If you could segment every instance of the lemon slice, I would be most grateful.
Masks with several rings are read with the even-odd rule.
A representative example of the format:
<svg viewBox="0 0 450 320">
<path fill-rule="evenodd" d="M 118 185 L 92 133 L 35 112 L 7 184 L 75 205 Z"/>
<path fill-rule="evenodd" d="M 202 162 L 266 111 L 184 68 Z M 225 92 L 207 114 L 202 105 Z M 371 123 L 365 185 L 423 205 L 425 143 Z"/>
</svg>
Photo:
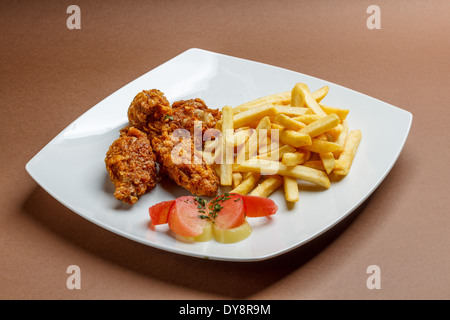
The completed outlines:
<svg viewBox="0 0 450 320">
<path fill-rule="evenodd" d="M 218 228 L 214 223 L 213 228 L 214 239 L 221 243 L 233 243 L 238 242 L 248 237 L 252 233 L 252 229 L 249 223 L 246 220 L 244 223 L 237 227 L 229 229 L 224 229 Z"/>
<path fill-rule="evenodd" d="M 176 237 L 179 240 L 186 242 L 206 242 L 212 240 L 214 236 L 213 233 L 213 224 L 211 221 L 207 221 L 204 228 L 202 233 L 200 235 L 193 237 L 187 237 L 181 236 L 177 234 Z"/>
</svg>

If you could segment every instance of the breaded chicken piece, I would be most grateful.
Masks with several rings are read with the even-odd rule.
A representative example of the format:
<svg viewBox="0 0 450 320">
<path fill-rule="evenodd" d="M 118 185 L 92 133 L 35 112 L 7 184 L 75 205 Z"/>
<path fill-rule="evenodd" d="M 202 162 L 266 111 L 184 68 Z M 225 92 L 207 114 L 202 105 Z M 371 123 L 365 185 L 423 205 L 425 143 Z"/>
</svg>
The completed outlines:
<svg viewBox="0 0 450 320">
<path fill-rule="evenodd" d="M 129 124 L 149 134 L 149 140 L 151 140 L 154 136 L 162 133 L 162 126 L 167 124 L 172 114 L 172 108 L 169 102 L 162 92 L 156 89 L 144 90 L 136 95 L 129 107 L 128 112 L 128 116 Z"/>
<path fill-rule="evenodd" d="M 165 174 L 169 177 L 176 183 L 195 195 L 202 196 L 215 196 L 218 190 L 219 184 L 219 179 L 214 169 L 204 161 L 199 153 L 195 150 L 193 138 L 181 139 L 175 143 L 166 132 L 163 136 L 153 138 L 152 145 L 157 155 L 158 160 L 161 165 L 161 174 Z"/>
<path fill-rule="evenodd" d="M 131 126 L 121 129 L 119 138 L 110 146 L 105 159 L 105 163 L 109 176 L 115 187 L 114 195 L 117 199 L 129 204 L 133 204 L 137 202 L 140 196 L 152 190 L 157 185 L 157 177 L 156 158 L 152 150 L 150 142 L 148 139 L 147 134 Z"/>
<path fill-rule="evenodd" d="M 201 99 L 184 100 L 176 102 L 170 107 L 162 92 L 158 90 L 148 90 L 138 94 L 131 104 L 128 113 L 129 122 L 147 133 L 150 139 L 152 148 L 156 155 L 157 161 L 160 165 L 161 172 L 166 174 L 179 185 L 197 196 L 214 196 L 217 192 L 219 185 L 219 180 L 214 169 L 203 160 L 196 152 L 201 146 L 194 147 L 194 126 L 197 120 L 202 127 L 201 132 L 214 127 L 220 115 L 220 111 L 209 109 Z M 172 139 L 172 136 L 177 129 L 183 129 L 191 136 L 187 139 Z M 180 158 L 179 150 L 184 150 L 184 154 Z"/>
<path fill-rule="evenodd" d="M 173 123 L 175 123 L 178 128 L 183 128 L 189 131 L 193 134 L 194 132 L 194 125 L 196 121 L 200 121 L 202 125 L 202 134 L 208 129 L 215 128 L 216 122 L 220 119 L 221 115 L 220 110 L 215 109 L 209 109 L 205 103 L 202 99 L 196 98 L 197 99 L 183 100 L 177 101 L 172 104 L 173 113 L 172 115 L 173 119 Z"/>
</svg>

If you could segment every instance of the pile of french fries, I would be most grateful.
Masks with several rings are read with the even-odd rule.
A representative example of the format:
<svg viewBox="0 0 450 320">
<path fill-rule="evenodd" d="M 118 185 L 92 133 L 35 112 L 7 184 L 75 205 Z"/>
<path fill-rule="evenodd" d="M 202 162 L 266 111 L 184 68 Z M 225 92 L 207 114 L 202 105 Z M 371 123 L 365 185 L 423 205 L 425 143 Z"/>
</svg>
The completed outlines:
<svg viewBox="0 0 450 320">
<path fill-rule="evenodd" d="M 348 174 L 362 137 L 360 130 L 350 131 L 346 120 L 349 110 L 336 108 L 325 105 L 321 102 L 328 93 L 330 87 L 326 86 L 312 93 L 305 83 L 296 83 L 292 90 L 263 97 L 234 107 L 226 106 L 222 108 L 222 119 L 217 122 L 217 128 L 222 132 L 222 139 L 211 141 L 205 144 L 205 151 L 209 153 L 209 162 L 214 165 L 222 186 L 231 186 L 233 193 L 245 194 L 267 197 L 279 188 L 283 188 L 286 202 L 299 202 L 299 180 L 307 181 L 325 189 L 330 188 L 330 181 Z"/>
</svg>

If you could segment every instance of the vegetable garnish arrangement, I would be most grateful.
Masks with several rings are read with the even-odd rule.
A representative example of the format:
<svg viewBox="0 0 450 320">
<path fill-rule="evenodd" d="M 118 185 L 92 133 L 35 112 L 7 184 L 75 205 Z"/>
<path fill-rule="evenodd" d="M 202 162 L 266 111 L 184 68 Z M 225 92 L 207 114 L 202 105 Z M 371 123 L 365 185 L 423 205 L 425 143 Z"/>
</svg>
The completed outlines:
<svg viewBox="0 0 450 320">
<path fill-rule="evenodd" d="M 234 243 L 242 240 L 248 237 L 253 230 L 247 220 L 248 217 L 265 217 L 270 216 L 276 213 L 278 208 L 274 201 L 263 197 L 242 195 L 234 193 L 226 193 L 223 195 L 215 198 L 208 202 L 203 198 L 196 196 L 185 196 L 172 200 L 159 203 L 149 208 L 150 217 L 153 225 L 157 225 L 168 224 L 170 229 L 176 234 L 178 239 L 186 241 L 193 241 L 202 242 L 209 241 L 213 239 L 221 243 Z"/>
</svg>

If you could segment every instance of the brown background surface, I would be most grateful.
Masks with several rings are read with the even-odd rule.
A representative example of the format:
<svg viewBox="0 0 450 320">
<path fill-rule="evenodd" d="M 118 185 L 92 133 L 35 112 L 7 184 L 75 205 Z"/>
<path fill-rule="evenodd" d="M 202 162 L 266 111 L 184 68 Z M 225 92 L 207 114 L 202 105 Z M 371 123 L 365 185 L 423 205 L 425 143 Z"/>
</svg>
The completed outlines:
<svg viewBox="0 0 450 320">
<path fill-rule="evenodd" d="M 1 108 L 0 259 L 0 299 L 372 299 L 450 299 L 449 154 L 450 10 L 450 1 L 129 1 L 4 1 L 0 1 L 0 104 Z M 124 85 L 191 47 L 204 49 L 279 66 L 334 82 L 410 111 L 414 117 L 410 134 L 402 153 L 390 174 L 370 198 L 352 215 L 323 236 L 296 250 L 271 260 L 245 264 L 204 260 L 172 254 L 139 244 L 109 232 L 81 218 L 48 195 L 25 171 L 25 164 L 56 135 L 84 112 Z M 381 30 L 368 30 L 366 7 L 375 3 L 381 7 Z M 81 7 L 81 30 L 66 29 L 67 8 L 71 3 Z M 368 290 L 366 268 L 373 263 L 381 267 L 381 290 Z M 81 290 L 68 290 L 66 268 L 73 263 L 81 268 Z"/>
</svg>

